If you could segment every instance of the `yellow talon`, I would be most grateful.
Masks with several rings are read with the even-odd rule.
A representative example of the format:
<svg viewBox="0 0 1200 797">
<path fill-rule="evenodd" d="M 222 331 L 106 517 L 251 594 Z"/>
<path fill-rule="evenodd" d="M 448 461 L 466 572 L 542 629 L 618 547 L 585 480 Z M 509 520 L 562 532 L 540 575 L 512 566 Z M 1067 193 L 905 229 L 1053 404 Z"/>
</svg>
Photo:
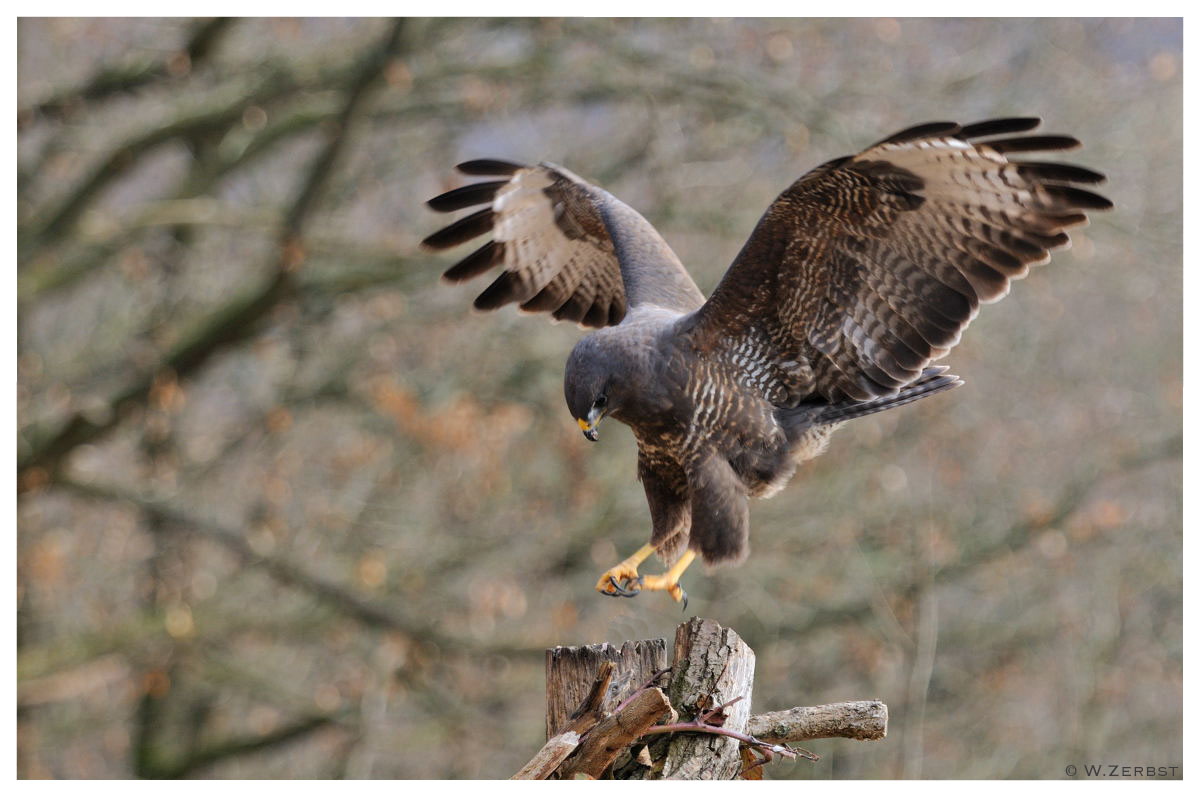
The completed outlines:
<svg viewBox="0 0 1200 797">
<path fill-rule="evenodd" d="M 686 601 L 686 593 L 678 583 L 683 573 L 692 562 L 696 555 L 694 551 L 688 550 L 680 558 L 669 570 L 662 574 L 643 577 L 641 587 L 645 590 L 660 590 L 667 591 L 676 602 Z"/>
<path fill-rule="evenodd" d="M 596 586 L 597 590 L 607 595 L 616 595 L 621 594 L 622 590 L 621 584 L 633 585 L 637 583 L 639 579 L 637 568 L 644 560 L 654 553 L 654 547 L 647 544 L 629 557 L 602 574 Z"/>
<path fill-rule="evenodd" d="M 684 553 L 676 563 L 665 573 L 648 576 L 638 576 L 637 567 L 656 550 L 650 545 L 645 545 L 635 553 L 603 574 L 596 585 L 596 589 L 603 594 L 610 596 L 632 597 L 642 590 L 666 591 L 677 602 L 684 602 L 686 607 L 687 594 L 678 583 L 683 573 L 696 557 L 695 552 L 690 550 Z"/>
</svg>

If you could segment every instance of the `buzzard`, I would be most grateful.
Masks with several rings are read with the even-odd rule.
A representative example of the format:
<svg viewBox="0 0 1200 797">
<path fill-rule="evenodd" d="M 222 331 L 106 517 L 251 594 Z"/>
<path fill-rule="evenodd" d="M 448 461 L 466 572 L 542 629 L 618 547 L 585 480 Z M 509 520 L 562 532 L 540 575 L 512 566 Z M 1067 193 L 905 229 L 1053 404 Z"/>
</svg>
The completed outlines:
<svg viewBox="0 0 1200 797">
<path fill-rule="evenodd" d="M 748 554 L 748 499 L 769 497 L 788 483 L 799 463 L 822 453 L 833 431 L 848 420 L 906 404 L 963 384 L 936 361 L 948 354 L 980 307 L 1005 297 L 1011 283 L 1070 243 L 1066 229 L 1087 223 L 1086 211 L 1110 209 L 1111 201 L 1078 185 L 1102 183 L 1104 175 L 1075 165 L 1009 157 L 1079 147 L 1070 135 L 1027 135 L 1041 124 L 1038 118 L 1001 118 L 969 124 L 931 122 L 903 130 L 854 155 L 831 160 L 797 179 L 770 206 L 707 301 L 665 240 L 641 215 L 606 191 L 550 162 L 531 167 L 499 160 L 471 160 L 456 167 L 462 174 L 492 178 L 462 186 L 428 201 L 433 211 L 448 212 L 483 206 L 423 240 L 424 247 L 439 251 L 490 233 L 491 239 L 445 272 L 445 279 L 459 283 L 501 265 L 504 270 L 474 301 L 476 309 L 491 310 L 509 303 L 595 328 L 574 347 L 565 368 L 565 402 L 586 438 L 594 442 L 601 419 L 612 417 L 632 428 L 638 447 L 638 472 L 649 506 L 652 528 L 649 543 L 602 575 L 596 588 L 605 595 L 632 596 L 643 590 L 664 590 L 676 600 L 686 600 L 679 578 L 698 554 L 708 564 L 738 562 Z M 662 575 L 639 576 L 638 567 L 655 551 L 671 565 Z"/>
</svg>

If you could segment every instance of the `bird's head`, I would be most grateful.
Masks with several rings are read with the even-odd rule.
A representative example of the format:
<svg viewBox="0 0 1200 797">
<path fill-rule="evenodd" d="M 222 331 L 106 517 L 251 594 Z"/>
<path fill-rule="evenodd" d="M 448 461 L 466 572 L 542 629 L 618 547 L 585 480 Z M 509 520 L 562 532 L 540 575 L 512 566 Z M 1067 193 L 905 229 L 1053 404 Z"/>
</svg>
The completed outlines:
<svg viewBox="0 0 1200 797">
<path fill-rule="evenodd" d="M 568 408 L 588 440 L 594 441 L 598 439 L 597 428 L 603 418 L 619 409 L 621 402 L 621 388 L 622 380 L 618 379 L 609 354 L 594 335 L 582 339 L 573 350 L 567 362 L 564 381 L 564 393 Z"/>
</svg>

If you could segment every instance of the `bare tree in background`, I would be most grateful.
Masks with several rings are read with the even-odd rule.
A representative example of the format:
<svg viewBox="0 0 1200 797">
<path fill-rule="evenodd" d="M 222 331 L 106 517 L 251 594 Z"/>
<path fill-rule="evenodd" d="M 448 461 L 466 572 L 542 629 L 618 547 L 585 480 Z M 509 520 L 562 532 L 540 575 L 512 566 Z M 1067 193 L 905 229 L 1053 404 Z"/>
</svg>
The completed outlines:
<svg viewBox="0 0 1200 797">
<path fill-rule="evenodd" d="M 951 362 L 968 384 L 939 407 L 919 406 L 859 422 L 782 495 L 756 508 L 748 564 L 688 584 L 693 610 L 737 630 L 759 655 L 754 699 L 766 705 L 828 702 L 877 695 L 891 707 L 890 739 L 844 759 L 813 742 L 823 761 L 773 764 L 767 777 L 1061 777 L 1066 764 L 1109 759 L 1168 766 L 1181 764 L 1181 26 L 1178 21 L 668 20 L 23 20 L 18 35 L 18 768 L 20 777 L 508 777 L 543 741 L 542 652 L 553 645 L 668 636 L 681 618 L 668 601 L 606 601 L 593 594 L 594 571 L 643 538 L 648 524 L 628 435 L 604 440 L 624 453 L 587 450 L 561 404 L 561 366 L 578 333 L 511 313 L 469 316 L 470 290 L 438 283 L 442 262 L 415 249 L 437 222 L 419 202 L 445 188 L 450 165 L 473 156 L 555 161 L 614 190 L 652 220 L 709 291 L 770 199 L 806 169 L 917 121 L 1034 113 L 1086 143 L 1079 160 L 1107 172 L 1117 209 L 978 322 Z"/>
</svg>

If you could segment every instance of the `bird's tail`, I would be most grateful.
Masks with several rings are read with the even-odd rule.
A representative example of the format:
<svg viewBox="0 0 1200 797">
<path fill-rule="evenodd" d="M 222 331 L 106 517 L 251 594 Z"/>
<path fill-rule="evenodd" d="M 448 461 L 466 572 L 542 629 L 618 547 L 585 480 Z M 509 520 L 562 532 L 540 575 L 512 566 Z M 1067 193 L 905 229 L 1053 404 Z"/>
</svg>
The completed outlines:
<svg viewBox="0 0 1200 797">
<path fill-rule="evenodd" d="M 843 422 L 903 405 L 964 384 L 957 376 L 946 373 L 948 366 L 941 365 L 926 367 L 919 379 L 903 388 L 896 394 L 866 401 L 844 401 L 831 404 L 815 405 L 804 405 L 780 412 L 780 419 L 784 426 L 798 425 L 808 428 Z"/>
</svg>

